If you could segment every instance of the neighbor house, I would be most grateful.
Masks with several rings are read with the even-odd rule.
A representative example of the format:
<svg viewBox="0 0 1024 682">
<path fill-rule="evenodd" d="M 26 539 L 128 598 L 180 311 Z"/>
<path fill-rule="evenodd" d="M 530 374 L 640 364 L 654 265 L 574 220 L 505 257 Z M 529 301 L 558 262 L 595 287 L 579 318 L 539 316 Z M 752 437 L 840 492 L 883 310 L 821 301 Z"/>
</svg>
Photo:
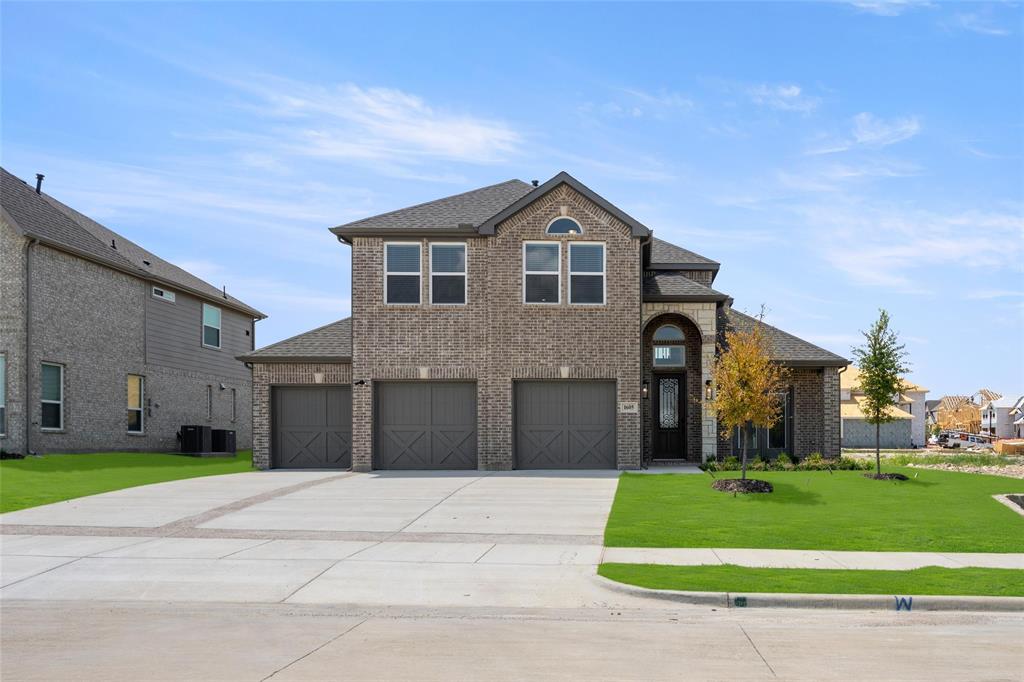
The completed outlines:
<svg viewBox="0 0 1024 682">
<path fill-rule="evenodd" d="M 264 317 L 259 311 L 159 257 L 40 191 L 41 176 L 34 188 L 0 168 L 0 428 L 0 449 L 11 452 L 142 451 L 177 451 L 180 426 L 195 423 L 235 431 L 238 447 L 248 447 L 251 437 L 251 374 L 235 356 L 254 348 L 254 321 Z"/>
<path fill-rule="evenodd" d="M 893 420 L 880 425 L 879 439 L 882 448 L 913 448 L 924 447 L 927 443 L 927 420 L 929 412 L 926 389 L 904 379 L 904 390 L 894 398 L 893 405 L 887 410 Z M 842 446 L 846 448 L 874 448 L 876 443 L 875 425 L 867 422 L 863 407 L 865 399 L 860 386 L 860 372 L 854 365 L 840 373 L 842 429 Z"/>
<path fill-rule="evenodd" d="M 985 402 L 980 409 L 980 415 L 981 433 L 1001 439 L 1006 438 L 1012 438 L 1016 436 L 1014 425 L 1015 418 L 1011 413 L 1019 407 L 1022 399 L 1018 397 L 1003 397 Z"/>
<path fill-rule="evenodd" d="M 331 231 L 352 249 L 352 317 L 241 356 L 253 370 L 254 460 L 257 466 L 374 469 L 447 469 L 638 468 L 646 462 L 701 462 L 734 452 L 740 444 L 733 434 L 721 438 L 715 414 L 708 408 L 716 347 L 728 329 L 748 328 L 758 321 L 734 309 L 730 297 L 713 288 L 720 263 L 655 237 L 650 229 L 564 172 L 542 184 L 514 180 L 343 225 Z M 752 452 L 766 457 L 781 453 L 839 455 L 839 371 L 848 360 L 777 329 L 765 326 L 774 358 L 793 369 L 778 426 L 751 435 Z"/>
<path fill-rule="evenodd" d="M 1010 411 L 1010 415 L 1013 420 L 1013 438 L 1024 438 L 1024 395 L 1022 395 L 1016 402 L 1013 409 Z"/>
</svg>

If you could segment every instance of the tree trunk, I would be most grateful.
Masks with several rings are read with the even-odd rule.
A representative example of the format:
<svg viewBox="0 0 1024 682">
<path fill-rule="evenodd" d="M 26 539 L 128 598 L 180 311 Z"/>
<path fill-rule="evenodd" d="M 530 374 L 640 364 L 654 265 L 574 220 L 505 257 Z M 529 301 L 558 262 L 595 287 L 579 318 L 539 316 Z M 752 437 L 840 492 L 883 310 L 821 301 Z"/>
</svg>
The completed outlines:
<svg viewBox="0 0 1024 682">
<path fill-rule="evenodd" d="M 879 476 L 881 475 L 880 464 L 880 423 L 876 423 L 876 472 Z"/>
<path fill-rule="evenodd" d="M 742 446 L 742 459 L 741 466 L 742 472 L 741 477 L 742 481 L 746 479 L 747 461 L 747 450 L 748 436 L 747 432 L 748 426 L 745 425 L 741 430 Z"/>
</svg>

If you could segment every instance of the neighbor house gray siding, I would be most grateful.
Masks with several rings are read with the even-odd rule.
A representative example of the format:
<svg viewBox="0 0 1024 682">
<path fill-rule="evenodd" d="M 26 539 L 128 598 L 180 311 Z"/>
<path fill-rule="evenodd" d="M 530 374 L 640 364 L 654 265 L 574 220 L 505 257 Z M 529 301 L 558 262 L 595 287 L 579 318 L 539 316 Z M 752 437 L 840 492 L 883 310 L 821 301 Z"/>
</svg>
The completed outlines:
<svg viewBox="0 0 1024 682">
<path fill-rule="evenodd" d="M 235 357 L 253 350 L 253 320 L 248 317 L 219 305 L 221 311 L 221 349 L 202 346 L 202 300 L 190 294 L 168 287 L 160 287 L 176 294 L 174 303 L 151 296 L 151 286 L 147 286 L 145 293 L 145 321 L 146 359 L 150 364 L 187 371 L 240 378 L 249 378 L 249 371 Z"/>
<path fill-rule="evenodd" d="M 843 419 L 842 448 L 874 448 L 876 444 L 876 433 L 875 426 L 862 419 Z M 880 428 L 880 448 L 897 448 L 901 449 L 910 448 L 912 444 L 911 432 L 912 420 L 908 419 L 901 419 L 896 421 L 882 424 Z"/>
</svg>

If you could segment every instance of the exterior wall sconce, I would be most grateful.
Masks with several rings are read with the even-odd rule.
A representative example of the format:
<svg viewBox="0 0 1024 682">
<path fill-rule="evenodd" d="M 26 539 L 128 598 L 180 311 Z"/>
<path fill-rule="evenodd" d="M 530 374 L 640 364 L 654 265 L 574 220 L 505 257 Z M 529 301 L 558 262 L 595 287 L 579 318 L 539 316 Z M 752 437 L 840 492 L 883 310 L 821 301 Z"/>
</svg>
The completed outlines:
<svg viewBox="0 0 1024 682">
<path fill-rule="evenodd" d="M 642 392 L 641 394 L 643 399 L 647 399 L 649 396 L 649 383 L 646 379 L 642 383 Z"/>
<path fill-rule="evenodd" d="M 705 400 L 708 401 L 712 400 L 713 396 L 713 390 L 712 381 L 709 379 L 705 381 Z"/>
</svg>

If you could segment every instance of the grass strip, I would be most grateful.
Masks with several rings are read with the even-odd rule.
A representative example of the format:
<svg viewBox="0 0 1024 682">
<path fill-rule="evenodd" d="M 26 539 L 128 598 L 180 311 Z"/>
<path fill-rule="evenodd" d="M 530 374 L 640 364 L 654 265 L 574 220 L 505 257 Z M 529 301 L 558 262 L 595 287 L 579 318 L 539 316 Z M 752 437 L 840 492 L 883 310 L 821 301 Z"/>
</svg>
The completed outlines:
<svg viewBox="0 0 1024 682">
<path fill-rule="evenodd" d="M 666 565 L 606 563 L 599 566 L 599 574 L 614 581 L 646 588 L 698 592 L 841 594 L 965 596 L 1003 596 L 1024 597 L 1024 570 L 1011 569 L 926 567 L 912 570 L 873 570 L 754 568 L 731 565 L 670 566 Z"/>
</svg>

